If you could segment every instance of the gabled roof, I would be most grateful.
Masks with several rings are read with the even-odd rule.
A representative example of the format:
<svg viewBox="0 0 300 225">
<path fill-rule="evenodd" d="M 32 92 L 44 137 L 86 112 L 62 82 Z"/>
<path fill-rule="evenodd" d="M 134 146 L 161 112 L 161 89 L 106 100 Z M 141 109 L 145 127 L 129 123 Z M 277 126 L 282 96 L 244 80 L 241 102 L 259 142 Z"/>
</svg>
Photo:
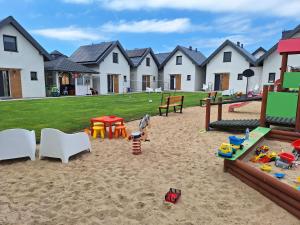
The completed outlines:
<svg viewBox="0 0 300 225">
<path fill-rule="evenodd" d="M 299 25 L 292 30 L 283 31 L 282 34 L 282 39 L 287 39 L 291 38 L 296 34 L 299 32 L 300 32 L 300 25 Z M 263 61 L 276 50 L 278 46 L 278 42 L 268 50 L 264 55 L 259 58 L 257 63 L 260 64 L 262 64 Z"/>
<path fill-rule="evenodd" d="M 154 53 L 151 48 L 141 48 L 143 49 L 126 50 L 126 52 L 128 56 L 131 60 L 133 64 L 133 67 L 138 67 L 142 62 L 148 54 L 152 54 L 151 55 L 155 62 L 158 68 L 160 64 Z"/>
<path fill-rule="evenodd" d="M 69 58 L 67 56 L 57 50 L 55 50 L 50 53 L 52 59 L 56 59 L 60 57 L 64 57 Z"/>
<path fill-rule="evenodd" d="M 256 61 L 257 59 L 249 52 L 245 49 L 240 46 L 237 45 L 229 40 L 227 40 L 221 44 L 205 61 L 202 65 L 203 66 L 210 62 L 214 56 L 215 57 L 224 47 L 229 46 L 230 46 L 234 49 L 250 63 L 254 65 L 256 65 Z"/>
<path fill-rule="evenodd" d="M 186 55 L 195 65 L 200 66 L 206 59 L 206 58 L 200 51 L 196 50 L 192 50 L 188 48 L 181 46 L 178 45 L 167 57 L 163 62 L 161 65 L 162 68 L 171 58 L 177 51 L 180 51 Z"/>
<path fill-rule="evenodd" d="M 63 55 L 51 61 L 48 61 L 44 63 L 45 70 L 48 71 L 67 72 L 78 73 L 82 73 L 97 74 L 99 73 L 89 68 L 78 63 L 72 61 Z"/>
<path fill-rule="evenodd" d="M 265 53 L 268 51 L 266 50 L 262 47 L 259 47 L 259 48 L 255 50 L 252 54 L 252 55 L 256 55 L 257 53 L 261 51 Z"/>
<path fill-rule="evenodd" d="M 128 63 L 132 66 L 132 63 L 130 59 L 127 55 L 125 51 L 119 41 L 114 41 L 110 42 L 103 42 L 99 44 L 95 44 L 82 46 L 77 49 L 70 57 L 70 61 L 71 60 L 78 63 L 85 64 L 98 64 L 102 61 L 112 52 L 115 47 L 118 47 L 126 59 Z"/>
<path fill-rule="evenodd" d="M 167 52 L 169 53 L 161 53 L 155 54 L 156 57 L 160 65 L 162 64 L 171 53 L 172 52 Z"/>
<path fill-rule="evenodd" d="M 51 57 L 47 51 L 29 34 L 12 16 L 10 16 L 2 20 L 0 20 L 0 28 L 1 28 L 7 25 L 11 25 L 23 35 L 25 39 L 31 43 L 32 45 L 33 46 L 38 50 L 41 55 L 43 55 L 45 60 L 50 60 L 51 58 Z"/>
</svg>

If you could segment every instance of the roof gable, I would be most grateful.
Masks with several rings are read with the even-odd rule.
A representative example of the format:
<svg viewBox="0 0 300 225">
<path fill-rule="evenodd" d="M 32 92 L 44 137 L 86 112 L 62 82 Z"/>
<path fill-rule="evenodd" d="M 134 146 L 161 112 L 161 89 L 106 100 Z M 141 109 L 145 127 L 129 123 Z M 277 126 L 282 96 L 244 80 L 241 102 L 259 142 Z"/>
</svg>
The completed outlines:
<svg viewBox="0 0 300 225">
<path fill-rule="evenodd" d="M 83 64 L 98 64 L 102 61 L 112 52 L 115 47 L 119 48 L 119 49 L 129 64 L 130 65 L 132 65 L 132 63 L 119 41 L 114 41 L 110 42 L 103 42 L 99 44 L 96 44 L 81 46 L 70 56 L 70 59 L 75 62 Z"/>
<path fill-rule="evenodd" d="M 36 48 L 41 55 L 43 55 L 45 60 L 51 60 L 51 57 L 47 51 L 31 36 L 12 16 L 10 16 L 0 21 L 0 28 L 5 26 L 8 25 L 12 25 L 19 33 L 23 35 L 26 40 L 30 42 L 32 46 Z"/>
<path fill-rule="evenodd" d="M 220 51 L 227 46 L 231 46 L 234 49 L 243 57 L 250 63 L 254 65 L 256 65 L 256 61 L 257 59 L 250 53 L 245 49 L 239 46 L 238 46 L 229 40 L 227 40 L 221 44 L 207 59 L 203 62 L 202 66 L 203 66 L 210 62 Z"/>
<path fill-rule="evenodd" d="M 150 54 L 155 62 L 158 68 L 160 65 L 160 64 L 156 56 L 151 48 L 142 48 L 144 49 L 140 49 L 128 50 L 126 52 L 127 54 L 131 60 L 133 65 L 133 67 L 137 67 L 141 64 L 148 54 Z"/>
<path fill-rule="evenodd" d="M 156 57 L 160 65 L 164 63 L 164 62 L 171 53 L 172 52 L 167 52 L 169 53 L 161 53 L 155 54 Z"/>
<path fill-rule="evenodd" d="M 178 45 L 166 58 L 161 65 L 162 68 L 174 55 L 175 55 L 177 51 L 180 51 L 192 61 L 195 65 L 199 66 L 203 65 L 202 64 L 206 59 L 206 58 L 201 52 L 196 50 L 192 50 L 188 48 L 181 46 Z"/>
<path fill-rule="evenodd" d="M 255 55 L 261 51 L 262 52 L 266 53 L 267 52 L 263 47 L 259 47 L 259 48 L 255 50 L 255 51 L 251 54 L 255 56 Z"/>
</svg>

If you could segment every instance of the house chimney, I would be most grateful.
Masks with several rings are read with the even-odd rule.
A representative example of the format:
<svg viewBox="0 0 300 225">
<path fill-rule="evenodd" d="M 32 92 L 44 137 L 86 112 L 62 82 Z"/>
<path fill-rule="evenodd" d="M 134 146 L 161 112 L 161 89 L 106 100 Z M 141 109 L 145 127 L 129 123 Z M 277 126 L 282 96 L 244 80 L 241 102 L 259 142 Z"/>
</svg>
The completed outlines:
<svg viewBox="0 0 300 225">
<path fill-rule="evenodd" d="M 237 45 L 239 48 L 240 46 L 240 42 L 238 40 Z"/>
<path fill-rule="evenodd" d="M 245 45 L 241 44 L 241 48 L 245 47 L 243 46 Z"/>
<path fill-rule="evenodd" d="M 189 50 L 192 50 L 192 46 L 189 46 Z"/>
</svg>

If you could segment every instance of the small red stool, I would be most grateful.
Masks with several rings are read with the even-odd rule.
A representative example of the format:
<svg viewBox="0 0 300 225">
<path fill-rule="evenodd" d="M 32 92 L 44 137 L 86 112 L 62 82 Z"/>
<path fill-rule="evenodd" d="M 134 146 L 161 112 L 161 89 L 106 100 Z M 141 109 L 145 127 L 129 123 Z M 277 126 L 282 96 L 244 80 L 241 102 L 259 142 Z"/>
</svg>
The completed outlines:
<svg viewBox="0 0 300 225">
<path fill-rule="evenodd" d="M 127 133 L 126 128 L 124 125 L 119 125 L 115 127 L 115 131 L 114 132 L 115 138 L 117 138 L 122 135 L 123 138 L 126 138 L 127 137 Z"/>
</svg>

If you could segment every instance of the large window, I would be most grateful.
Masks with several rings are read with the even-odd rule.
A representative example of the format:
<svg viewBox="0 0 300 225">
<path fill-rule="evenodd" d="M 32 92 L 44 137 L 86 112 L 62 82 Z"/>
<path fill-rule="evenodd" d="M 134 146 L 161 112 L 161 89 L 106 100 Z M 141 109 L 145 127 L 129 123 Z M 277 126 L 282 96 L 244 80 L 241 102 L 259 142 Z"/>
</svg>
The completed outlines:
<svg viewBox="0 0 300 225">
<path fill-rule="evenodd" d="M 4 51 L 8 51 L 17 52 L 17 42 L 16 37 L 13 36 L 3 35 L 3 39 Z"/>
<path fill-rule="evenodd" d="M 37 81 L 38 80 L 37 73 L 37 72 L 32 71 L 30 72 L 31 78 L 32 81 Z"/>
<path fill-rule="evenodd" d="M 146 59 L 146 66 L 150 66 L 150 58 L 148 56 Z"/>
<path fill-rule="evenodd" d="M 270 83 L 274 83 L 275 81 L 276 73 L 269 73 L 268 82 Z"/>
<path fill-rule="evenodd" d="M 177 56 L 176 59 L 176 65 L 182 65 L 182 56 Z"/>
<path fill-rule="evenodd" d="M 118 53 L 115 53 L 114 51 L 113 56 L 113 63 L 118 63 Z"/>
<path fill-rule="evenodd" d="M 231 62 L 231 60 L 232 52 L 224 52 L 223 58 L 223 62 Z"/>
</svg>

